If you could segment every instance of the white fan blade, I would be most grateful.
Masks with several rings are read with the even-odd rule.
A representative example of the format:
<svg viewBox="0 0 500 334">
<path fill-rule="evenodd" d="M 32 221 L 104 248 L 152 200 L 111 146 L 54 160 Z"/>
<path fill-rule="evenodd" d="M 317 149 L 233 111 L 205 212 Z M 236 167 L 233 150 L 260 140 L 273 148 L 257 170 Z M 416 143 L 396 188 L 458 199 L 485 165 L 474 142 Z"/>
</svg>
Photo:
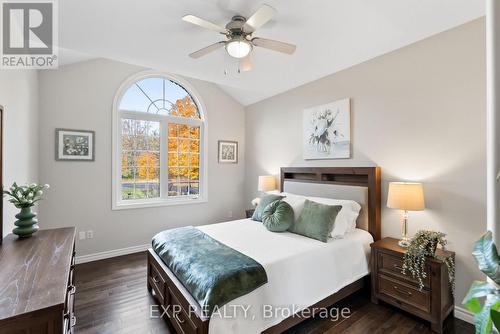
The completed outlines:
<svg viewBox="0 0 500 334">
<path fill-rule="evenodd" d="M 250 55 L 245 56 L 247 57 L 241 58 L 240 57 L 239 64 L 239 71 L 242 72 L 250 71 L 252 68 L 252 61 Z"/>
<path fill-rule="evenodd" d="M 247 19 L 245 25 L 248 29 L 250 33 L 256 30 L 272 19 L 276 11 L 273 7 L 269 6 L 270 5 L 263 4 L 251 17 Z"/>
<path fill-rule="evenodd" d="M 207 29 L 215 31 L 220 33 L 225 34 L 227 33 L 227 29 L 208 21 L 193 15 L 187 15 L 183 17 L 182 16 L 182 20 L 199 26 Z"/>
<path fill-rule="evenodd" d="M 215 43 L 199 50 L 189 54 L 190 57 L 196 59 L 201 57 L 211 52 L 212 52 L 225 45 L 226 42 L 222 41 Z"/>
<path fill-rule="evenodd" d="M 252 43 L 256 46 L 265 48 L 284 53 L 288 54 L 292 54 L 296 51 L 296 46 L 288 43 L 262 38 L 257 37 L 252 39 Z"/>
</svg>

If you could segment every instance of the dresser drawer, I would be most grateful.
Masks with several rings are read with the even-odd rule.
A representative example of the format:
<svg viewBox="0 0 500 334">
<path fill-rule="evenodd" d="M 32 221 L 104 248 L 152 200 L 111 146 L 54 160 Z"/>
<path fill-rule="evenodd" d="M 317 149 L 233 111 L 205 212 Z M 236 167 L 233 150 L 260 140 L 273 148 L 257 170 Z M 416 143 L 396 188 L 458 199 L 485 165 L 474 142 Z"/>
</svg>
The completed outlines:
<svg viewBox="0 0 500 334">
<path fill-rule="evenodd" d="M 430 295 L 429 291 L 425 290 L 420 291 L 418 288 L 400 281 L 391 278 L 383 275 L 378 274 L 378 289 L 380 294 L 388 296 L 401 302 L 421 310 L 425 312 L 430 312 Z"/>
<path fill-rule="evenodd" d="M 73 328 L 76 324 L 76 318 L 74 314 L 74 304 L 76 289 L 75 285 L 69 285 L 67 289 L 66 296 L 63 318 L 64 322 L 63 329 L 64 327 L 64 333 L 73 333 Z"/>
<path fill-rule="evenodd" d="M 197 328 L 189 316 L 189 311 L 184 308 L 179 301 L 175 294 L 172 290 L 168 289 L 170 297 L 171 304 L 170 305 L 170 311 L 169 315 L 173 321 L 172 323 L 176 329 L 179 334 L 197 334 Z"/>
<path fill-rule="evenodd" d="M 158 299 L 162 305 L 166 303 L 167 302 L 165 297 L 166 289 L 166 284 L 164 279 L 159 272 L 159 270 L 151 263 L 149 263 L 149 275 L 148 279 L 151 286 L 154 290 L 156 294 L 158 297 Z"/>
<path fill-rule="evenodd" d="M 378 269 L 381 273 L 394 275 L 401 279 L 405 280 L 411 283 L 418 285 L 418 280 L 410 275 L 412 274 L 402 274 L 403 259 L 400 257 L 385 253 L 379 251 L 378 256 Z M 423 280 L 424 286 L 429 289 L 430 286 L 430 277 L 429 273 L 431 268 L 427 267 L 426 272 L 426 276 Z"/>
</svg>

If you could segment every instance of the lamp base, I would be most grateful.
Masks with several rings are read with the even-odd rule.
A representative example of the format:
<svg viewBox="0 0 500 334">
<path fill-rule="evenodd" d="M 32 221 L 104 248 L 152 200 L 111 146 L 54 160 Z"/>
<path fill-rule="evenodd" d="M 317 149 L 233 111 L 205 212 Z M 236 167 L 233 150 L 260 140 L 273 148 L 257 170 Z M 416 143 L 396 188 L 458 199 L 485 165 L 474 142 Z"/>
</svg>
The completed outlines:
<svg viewBox="0 0 500 334">
<path fill-rule="evenodd" d="M 403 239 L 401 240 L 399 240 L 398 244 L 399 246 L 404 248 L 408 248 L 410 244 L 410 241 L 406 239 L 407 240 Z"/>
<path fill-rule="evenodd" d="M 404 210 L 402 213 L 401 228 L 401 238 L 399 242 L 398 241 L 398 245 L 404 248 L 407 248 L 410 244 L 410 239 L 408 236 L 408 211 Z"/>
</svg>

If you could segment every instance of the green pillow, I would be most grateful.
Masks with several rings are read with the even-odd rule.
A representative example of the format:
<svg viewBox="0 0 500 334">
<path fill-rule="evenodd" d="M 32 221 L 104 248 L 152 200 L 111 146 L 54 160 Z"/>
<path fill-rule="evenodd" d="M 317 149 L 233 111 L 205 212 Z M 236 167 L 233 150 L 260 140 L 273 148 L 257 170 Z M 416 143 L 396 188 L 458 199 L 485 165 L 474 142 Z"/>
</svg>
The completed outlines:
<svg viewBox="0 0 500 334">
<path fill-rule="evenodd" d="M 280 200 L 285 197 L 279 195 L 269 194 L 267 194 L 262 197 L 253 214 L 252 219 L 256 221 L 262 221 L 262 214 L 265 208 L 271 203 L 275 201 Z"/>
<path fill-rule="evenodd" d="M 332 206 L 318 203 L 305 199 L 304 207 L 297 221 L 289 230 L 290 232 L 312 238 L 326 243 L 330 234 L 331 234 L 338 212 L 342 209 L 341 205 Z"/>
<path fill-rule="evenodd" d="M 287 230 L 293 224 L 294 220 L 294 215 L 293 208 L 287 203 L 283 201 L 279 200 L 273 202 L 267 206 L 264 210 L 262 214 L 262 223 L 269 231 L 274 232 L 283 232 Z"/>
</svg>

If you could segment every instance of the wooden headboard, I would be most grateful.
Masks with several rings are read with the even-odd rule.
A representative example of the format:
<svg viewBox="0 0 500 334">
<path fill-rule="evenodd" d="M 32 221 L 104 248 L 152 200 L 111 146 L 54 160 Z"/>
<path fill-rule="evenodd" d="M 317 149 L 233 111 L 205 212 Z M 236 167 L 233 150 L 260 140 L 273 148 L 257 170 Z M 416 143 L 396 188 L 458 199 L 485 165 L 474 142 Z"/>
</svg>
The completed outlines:
<svg viewBox="0 0 500 334">
<path fill-rule="evenodd" d="M 285 182 L 315 183 L 348 186 L 356 186 L 367 187 L 368 191 L 368 232 L 371 233 L 375 241 L 381 239 L 381 172 L 379 167 L 281 167 L 280 190 L 283 191 Z"/>
</svg>

